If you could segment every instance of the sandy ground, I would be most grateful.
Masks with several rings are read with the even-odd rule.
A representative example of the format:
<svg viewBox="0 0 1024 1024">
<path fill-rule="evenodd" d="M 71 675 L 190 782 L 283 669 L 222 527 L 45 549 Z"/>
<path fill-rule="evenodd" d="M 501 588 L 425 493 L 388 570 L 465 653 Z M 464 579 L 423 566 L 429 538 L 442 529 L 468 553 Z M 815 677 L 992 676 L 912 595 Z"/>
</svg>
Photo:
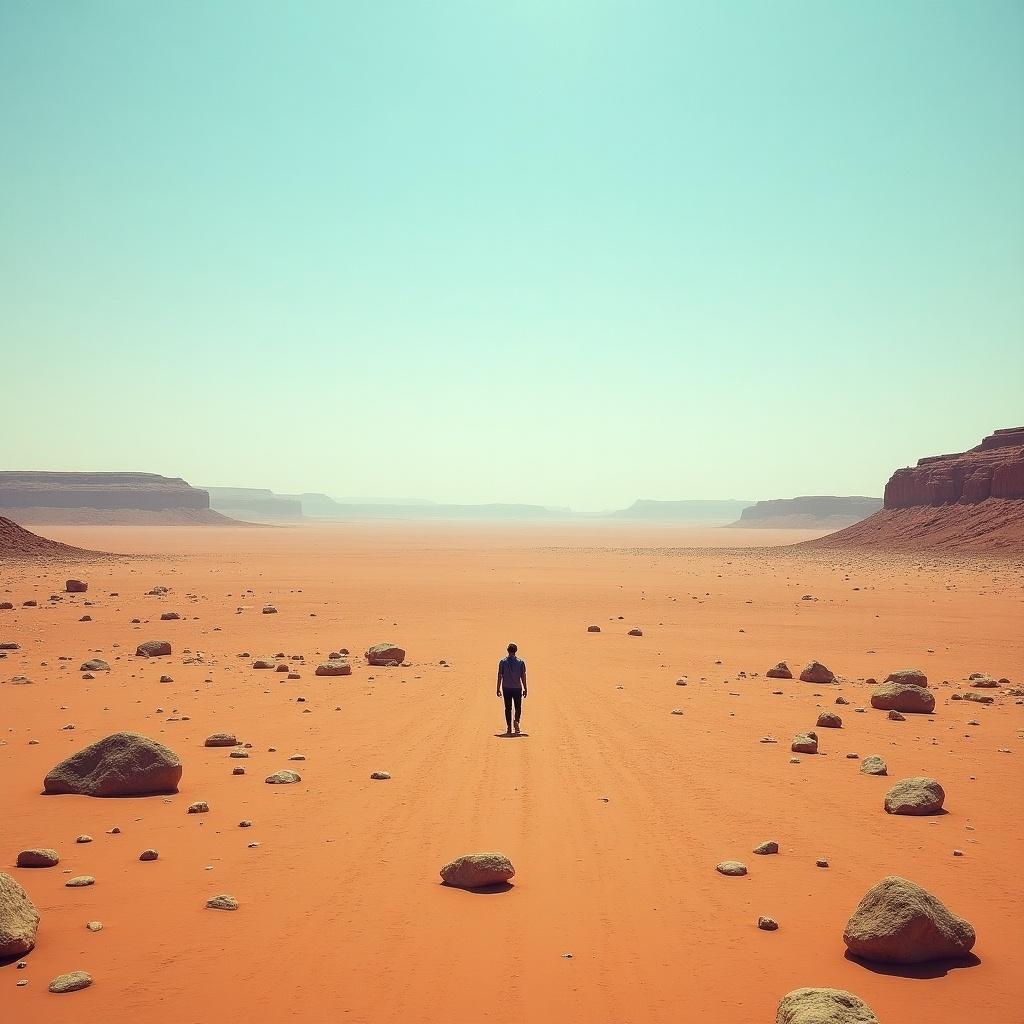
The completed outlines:
<svg viewBox="0 0 1024 1024">
<path fill-rule="evenodd" d="M 744 550 L 673 551 L 673 546 L 774 544 L 809 534 L 642 526 L 489 526 L 386 523 L 273 529 L 52 527 L 56 539 L 94 549 L 153 552 L 154 559 L 73 566 L 0 565 L 0 598 L 17 606 L 0 614 L 0 639 L 22 645 L 0 663 L 0 862 L 27 887 L 43 918 L 26 970 L 0 964 L 0 1020 L 176 1024 L 225 1020 L 330 1022 L 675 1022 L 702 1017 L 737 1024 L 772 1022 L 779 997 L 796 986 L 837 986 L 858 993 L 886 1023 L 1019 1020 L 1021 993 L 1024 709 L 1002 689 L 991 707 L 948 701 L 970 671 L 1024 680 L 1024 572 L 1019 564 Z M 912 970 L 871 968 L 844 957 L 843 924 L 865 890 L 891 872 L 925 885 L 977 928 L 977 963 Z M 39 795 L 46 770 L 78 748 L 116 729 L 140 730 L 170 745 L 186 765 L 179 795 L 114 800 Z M 937 714 L 893 722 L 868 707 L 866 678 L 913 665 L 925 668 L 938 695 Z M 439 885 L 438 868 L 456 854 L 484 849 L 505 851 L 518 872 L 507 892 L 474 895 Z M 531 674 L 521 739 L 506 740 L 494 668 L 509 639 L 518 642 Z M 949 813 L 937 818 L 888 817 L 881 800 L 891 781 L 923 773 L 941 780 Z M 789 740 L 844 693 L 843 730 L 820 730 L 822 755 L 790 763 Z M 817 657 L 848 681 L 836 688 L 763 678 L 779 658 L 797 669 Z M 406 647 L 411 668 L 369 669 L 356 654 L 384 639 Z M 255 655 L 305 655 L 299 681 L 251 667 Z M 51 977 L 78 968 L 94 974 L 92 989 L 60 997 L 46 992 Z M 342 645 L 354 653 L 350 678 L 314 677 L 315 663 Z M 55 869 L 14 869 L 18 850 L 52 845 L 63 857 Z M 212 731 L 231 730 L 253 746 L 248 761 L 202 745 Z M 891 778 L 864 777 L 846 753 L 883 755 Z M 137 642 L 170 639 L 171 658 L 134 659 Z M 77 667 L 88 655 L 108 658 L 113 671 L 83 682 Z M 284 766 L 299 768 L 301 785 L 265 786 L 263 777 Z M 89 594 L 47 601 L 74 574 L 90 582 Z M 241 901 L 236 914 L 204 909 L 206 898 L 225 891 Z M 730 857 L 748 864 L 746 878 L 721 877 L 713 866 Z M 754 857 L 751 848 L 767 838 L 780 842 L 779 857 Z M 93 888 L 65 889 L 68 873 L 95 875 Z M 760 913 L 781 922 L 774 934 L 756 929 Z M 186 805 L 202 798 L 211 812 L 187 816 Z M 147 846 L 160 850 L 156 863 L 137 861 Z M 162 610 L 179 610 L 182 621 L 158 622 Z M 166 597 L 143 596 L 155 584 L 172 588 Z M 392 772 L 391 782 L 370 781 L 374 769 Z"/>
</svg>

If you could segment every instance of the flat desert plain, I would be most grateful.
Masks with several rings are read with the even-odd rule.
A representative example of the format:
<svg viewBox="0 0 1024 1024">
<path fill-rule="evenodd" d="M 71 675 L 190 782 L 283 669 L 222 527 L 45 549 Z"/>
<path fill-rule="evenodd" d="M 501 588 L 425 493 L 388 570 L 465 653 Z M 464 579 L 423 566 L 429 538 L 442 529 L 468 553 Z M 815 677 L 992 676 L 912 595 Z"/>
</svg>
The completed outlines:
<svg viewBox="0 0 1024 1024">
<path fill-rule="evenodd" d="M 128 560 L 4 563 L 0 568 L 0 640 L 20 644 L 0 662 L 0 860 L 27 890 L 42 916 L 35 951 L 0 965 L 0 1021 L 170 1024 L 219 1021 L 394 1022 L 772 1022 L 780 996 L 801 985 L 850 989 L 888 1023 L 1021 1020 L 1024 705 L 1007 691 L 1024 681 L 1024 572 L 1019 562 L 766 549 L 807 535 L 648 526 L 377 524 L 277 528 L 53 528 L 41 531 L 70 544 L 147 556 Z M 871 966 L 845 956 L 843 925 L 865 891 L 889 873 L 917 881 L 977 929 L 973 959 L 911 968 Z M 177 795 L 111 799 L 40 794 L 47 770 L 83 746 L 119 729 L 143 732 L 172 748 L 185 765 Z M 937 697 L 936 713 L 894 721 L 870 707 L 868 677 L 919 666 Z M 476 893 L 440 885 L 439 868 L 457 855 L 482 849 L 507 853 L 517 873 L 505 891 Z M 530 668 L 522 738 L 506 740 L 495 665 L 513 639 Z M 946 790 L 945 814 L 926 818 L 886 815 L 882 796 L 894 781 L 919 774 L 937 778 Z M 1009 679 L 989 706 L 950 700 L 973 671 Z M 841 713 L 842 729 L 819 729 L 819 755 L 792 755 L 790 741 L 825 709 Z M 836 686 L 764 678 L 780 659 L 797 673 L 816 658 L 842 678 Z M 369 668 L 362 651 L 385 640 L 405 648 L 409 667 Z M 52 977 L 77 969 L 95 977 L 91 989 L 60 996 L 46 991 Z M 19 850 L 53 846 L 61 864 L 44 870 L 13 867 Z M 350 677 L 315 677 L 315 665 L 343 647 L 352 652 Z M 220 730 L 252 746 L 243 760 L 203 741 Z M 137 643 L 170 640 L 171 657 L 135 658 Z M 860 759 L 876 753 L 888 762 L 888 778 L 860 774 Z M 264 777 L 284 767 L 300 771 L 300 784 L 270 787 Z M 224 892 L 239 900 L 236 913 L 205 909 L 207 899 Z M 258 656 L 285 663 L 301 677 L 251 667 Z M 92 656 L 111 667 L 86 681 L 78 666 Z M 745 878 L 715 872 L 723 859 L 744 861 Z M 88 581 L 88 594 L 62 594 L 68 576 Z M 71 875 L 94 875 L 93 887 L 65 888 Z M 778 856 L 752 855 L 763 840 L 778 841 Z M 776 918 L 778 931 L 758 930 L 759 915 Z M 185 813 L 199 799 L 209 812 Z"/>
</svg>

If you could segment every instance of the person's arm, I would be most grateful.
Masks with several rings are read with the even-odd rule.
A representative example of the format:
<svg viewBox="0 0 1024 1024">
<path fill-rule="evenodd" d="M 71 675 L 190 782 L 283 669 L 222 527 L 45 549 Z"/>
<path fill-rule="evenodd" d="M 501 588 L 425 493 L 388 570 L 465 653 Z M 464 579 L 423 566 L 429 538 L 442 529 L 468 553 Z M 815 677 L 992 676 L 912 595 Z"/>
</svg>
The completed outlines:
<svg viewBox="0 0 1024 1024">
<path fill-rule="evenodd" d="M 499 698 L 501 695 L 501 665 L 499 661 L 497 672 L 496 690 L 496 694 Z"/>
<path fill-rule="evenodd" d="M 523 698 L 526 698 L 527 694 L 527 674 L 526 665 L 523 661 L 522 678 Z"/>
</svg>

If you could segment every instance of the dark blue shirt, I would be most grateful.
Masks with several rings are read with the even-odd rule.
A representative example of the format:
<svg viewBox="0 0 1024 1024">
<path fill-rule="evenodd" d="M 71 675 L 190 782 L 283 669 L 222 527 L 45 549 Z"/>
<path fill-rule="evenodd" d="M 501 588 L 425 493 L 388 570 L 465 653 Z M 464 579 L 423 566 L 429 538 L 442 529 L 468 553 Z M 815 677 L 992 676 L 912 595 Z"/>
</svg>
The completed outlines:
<svg viewBox="0 0 1024 1024">
<path fill-rule="evenodd" d="M 513 655 L 510 655 L 499 662 L 499 671 L 503 689 L 511 691 L 521 691 L 523 687 L 523 682 L 526 672 L 525 661 Z"/>
</svg>

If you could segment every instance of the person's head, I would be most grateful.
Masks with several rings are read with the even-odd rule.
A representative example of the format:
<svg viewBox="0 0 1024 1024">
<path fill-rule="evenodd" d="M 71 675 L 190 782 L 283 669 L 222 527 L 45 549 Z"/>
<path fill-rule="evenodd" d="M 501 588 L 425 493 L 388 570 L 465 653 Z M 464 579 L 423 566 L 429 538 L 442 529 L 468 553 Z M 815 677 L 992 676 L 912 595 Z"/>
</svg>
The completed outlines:
<svg viewBox="0 0 1024 1024">
<path fill-rule="evenodd" d="M 518 649 L 516 643 L 509 643 L 507 649 L 509 656 L 515 656 Z"/>
</svg>

